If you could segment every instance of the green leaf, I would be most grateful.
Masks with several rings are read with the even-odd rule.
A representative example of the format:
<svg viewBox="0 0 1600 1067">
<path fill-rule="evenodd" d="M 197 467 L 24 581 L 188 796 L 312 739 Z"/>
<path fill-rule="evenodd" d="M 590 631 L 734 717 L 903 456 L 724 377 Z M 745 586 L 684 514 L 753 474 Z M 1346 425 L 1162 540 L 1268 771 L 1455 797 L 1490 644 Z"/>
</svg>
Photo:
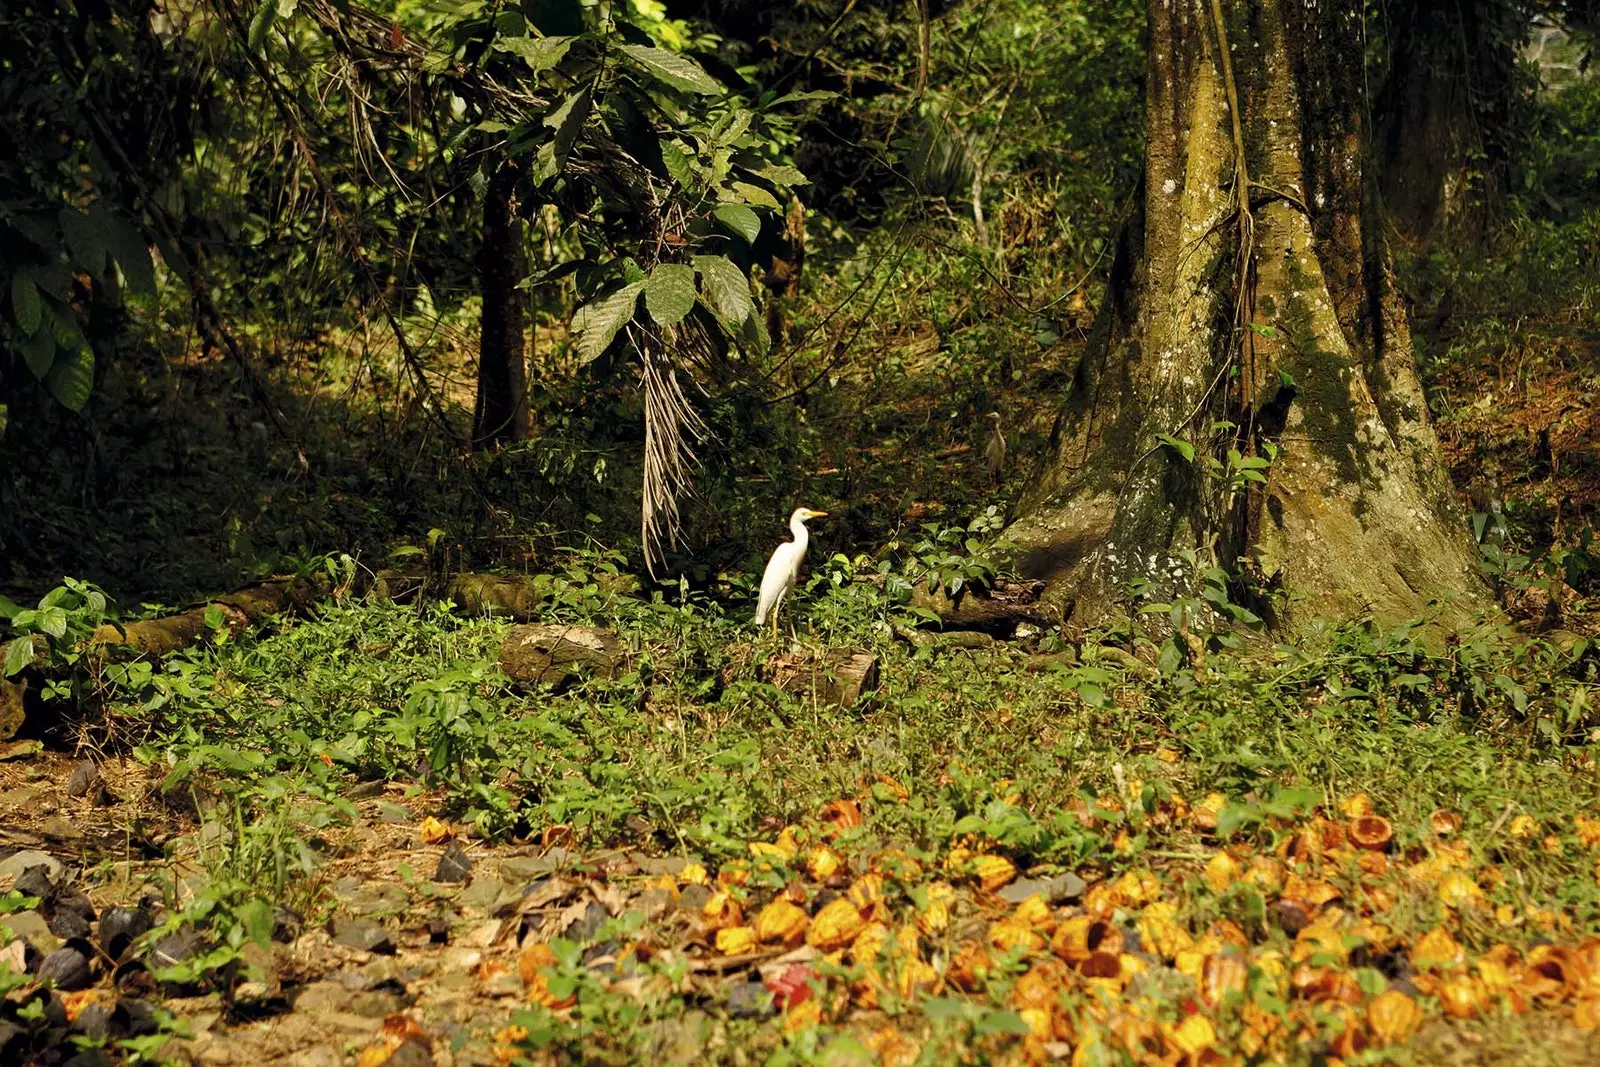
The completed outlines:
<svg viewBox="0 0 1600 1067">
<path fill-rule="evenodd" d="M 57 326 L 54 312 L 45 307 L 41 313 L 40 327 L 32 334 L 21 338 L 19 346 L 25 362 L 37 378 L 43 379 L 48 372 L 55 358 L 57 349 Z"/>
<path fill-rule="evenodd" d="M 23 635 L 10 642 L 8 646 L 4 664 L 4 675 L 8 677 L 13 676 L 21 671 L 32 663 L 34 656 L 33 639 L 31 635 Z"/>
<path fill-rule="evenodd" d="M 57 216 L 75 265 L 79 268 L 99 277 L 104 274 L 106 251 L 98 228 L 88 215 L 70 208 L 63 208 Z"/>
<path fill-rule="evenodd" d="M 497 50 L 513 53 L 524 60 L 533 73 L 538 73 L 556 66 L 565 56 L 576 36 L 558 36 L 537 38 L 521 37 L 502 37 L 495 40 L 493 47 Z"/>
<path fill-rule="evenodd" d="M 1188 442 L 1168 434 L 1158 434 L 1156 439 L 1163 445 L 1175 451 L 1187 462 L 1193 462 L 1196 454 L 1194 446 Z"/>
<path fill-rule="evenodd" d="M 747 203 L 776 210 L 780 209 L 780 205 L 776 198 L 766 189 L 749 183 L 741 182 L 733 182 L 731 187 L 734 193 Z"/>
<path fill-rule="evenodd" d="M 692 262 L 703 278 L 706 301 L 712 310 L 736 328 L 754 313 L 754 307 L 748 280 L 740 269 L 727 258 L 719 256 L 695 256 Z"/>
<path fill-rule="evenodd" d="M 105 245 L 120 269 L 130 290 L 148 295 L 155 294 L 156 282 L 148 246 L 142 234 L 132 225 L 97 202 L 90 210 L 90 215 L 105 238 Z"/>
<path fill-rule="evenodd" d="M 789 186 L 809 184 L 809 181 L 802 172 L 792 166 L 772 164 L 757 166 L 747 166 L 743 169 L 757 176 L 781 185 Z"/>
<path fill-rule="evenodd" d="M 659 325 L 668 326 L 678 323 L 692 310 L 697 296 L 694 268 L 685 264 L 663 263 L 655 268 L 644 290 L 646 307 L 650 315 Z"/>
<path fill-rule="evenodd" d="M 247 33 L 247 45 L 251 51 L 260 52 L 277 16 L 277 0 L 260 0 L 259 6 L 249 25 Z"/>
<path fill-rule="evenodd" d="M 13 618 L 24 609 L 20 605 L 1 594 L 0 595 L 0 619 L 9 620 Z"/>
<path fill-rule="evenodd" d="M 1025 1034 L 1029 1032 L 1029 1026 L 1017 1012 L 1007 1010 L 989 1012 L 979 1019 L 974 1027 L 974 1033 L 977 1037 L 992 1034 Z"/>
<path fill-rule="evenodd" d="M 94 356 L 92 351 L 85 343 L 74 347 L 63 349 L 44 377 L 44 383 L 47 389 L 56 400 L 69 410 L 80 411 L 93 390 Z"/>
<path fill-rule="evenodd" d="M 760 219 L 753 210 L 741 204 L 722 204 L 713 209 L 712 213 L 718 221 L 738 235 L 748 244 L 753 245 L 760 232 Z"/>
<path fill-rule="evenodd" d="M 671 141 L 661 143 L 662 159 L 669 175 L 681 186 L 689 188 L 693 181 L 692 158 Z"/>
<path fill-rule="evenodd" d="M 553 112 L 544 119 L 544 125 L 556 130 L 553 140 L 541 147 L 535 171 L 535 180 L 542 183 L 557 175 L 564 167 L 572 146 L 588 117 L 592 107 L 592 95 L 585 89 L 572 94 Z"/>
<path fill-rule="evenodd" d="M 637 45 L 623 45 L 620 51 L 660 81 L 676 89 L 706 95 L 716 95 L 724 92 L 723 87 L 697 64 L 685 57 L 659 48 Z"/>
<path fill-rule="evenodd" d="M 15 321 L 20 331 L 25 335 L 31 335 L 38 331 L 41 319 L 42 307 L 37 287 L 29 273 L 19 269 L 11 277 L 11 298 Z"/>
<path fill-rule="evenodd" d="M 603 353 L 617 334 L 634 316 L 638 296 L 648 283 L 642 281 L 632 283 L 601 297 L 591 300 L 578 310 L 573 319 L 572 326 L 576 352 L 581 363 L 591 362 Z"/>
</svg>

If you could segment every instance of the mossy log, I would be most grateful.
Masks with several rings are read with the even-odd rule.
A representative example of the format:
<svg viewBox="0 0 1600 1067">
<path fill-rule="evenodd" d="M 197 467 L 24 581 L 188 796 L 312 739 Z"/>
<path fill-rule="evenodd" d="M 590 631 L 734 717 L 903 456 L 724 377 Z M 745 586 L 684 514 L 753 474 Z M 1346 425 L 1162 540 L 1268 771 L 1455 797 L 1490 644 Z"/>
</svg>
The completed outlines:
<svg viewBox="0 0 1600 1067">
<path fill-rule="evenodd" d="M 527 624 L 512 628 L 503 641 L 500 656 L 500 664 L 505 673 L 515 681 L 524 684 L 547 683 L 559 684 L 584 673 L 606 678 L 614 677 L 626 665 L 627 649 L 620 636 L 612 630 L 564 624 Z"/>
<path fill-rule="evenodd" d="M 941 629 L 980 631 L 1003 637 L 1009 637 L 1017 626 L 1024 623 L 1046 627 L 1060 623 L 1059 614 L 1052 614 L 1049 606 L 1040 602 L 1046 583 L 1000 583 L 983 595 L 965 590 L 953 598 L 941 588 L 930 591 L 925 584 L 919 583 L 912 593 L 911 606 L 937 614 Z"/>
<path fill-rule="evenodd" d="M 880 681 L 878 657 L 868 652 L 856 649 L 831 649 L 818 654 L 806 652 L 780 654 L 767 661 L 761 671 L 763 678 L 782 691 L 824 707 L 851 708 L 877 690 Z"/>
<path fill-rule="evenodd" d="M 326 584 L 300 578 L 280 578 L 246 588 L 169 616 L 127 623 L 105 623 L 90 636 L 90 647 L 97 648 L 112 646 L 132 649 L 141 654 L 163 655 L 192 645 L 212 632 L 207 617 L 214 610 L 220 614 L 222 625 L 233 634 L 270 616 L 305 609 L 328 592 Z"/>
</svg>

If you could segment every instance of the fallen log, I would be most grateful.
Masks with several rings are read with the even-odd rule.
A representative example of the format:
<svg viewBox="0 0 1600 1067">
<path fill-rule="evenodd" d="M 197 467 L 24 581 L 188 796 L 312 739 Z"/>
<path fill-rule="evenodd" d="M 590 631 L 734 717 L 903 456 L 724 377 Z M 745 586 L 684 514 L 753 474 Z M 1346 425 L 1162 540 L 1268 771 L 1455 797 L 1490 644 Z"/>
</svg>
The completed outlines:
<svg viewBox="0 0 1600 1067">
<path fill-rule="evenodd" d="M 981 631 L 1001 637 L 1009 637 L 1020 623 L 1048 627 L 1060 624 L 1061 619 L 1039 600 L 1046 585 L 1042 582 L 1025 583 L 999 583 L 982 595 L 965 589 L 953 598 L 941 588 L 931 590 L 921 582 L 912 591 L 911 607 L 937 615 L 941 629 Z"/>
<path fill-rule="evenodd" d="M 500 656 L 501 669 L 514 681 L 524 684 L 548 683 L 561 684 L 575 677 L 588 674 L 611 679 L 626 665 L 627 650 L 620 636 L 613 631 L 583 626 L 559 624 L 527 624 L 514 627 L 503 640 Z"/>
<path fill-rule="evenodd" d="M 113 646 L 131 649 L 140 654 L 163 655 L 195 644 L 213 631 L 212 622 L 220 617 L 220 622 L 232 635 L 271 616 L 306 609 L 329 590 L 326 583 L 301 578 L 279 578 L 234 592 L 169 616 L 126 623 L 113 622 L 102 624 L 89 638 L 90 648 Z"/>
<path fill-rule="evenodd" d="M 766 662 L 760 671 L 764 679 L 782 691 L 799 696 L 804 700 L 825 707 L 850 708 L 876 691 L 880 683 L 878 658 L 871 653 L 853 649 L 831 649 L 819 654 L 804 652 L 779 654 Z"/>
</svg>

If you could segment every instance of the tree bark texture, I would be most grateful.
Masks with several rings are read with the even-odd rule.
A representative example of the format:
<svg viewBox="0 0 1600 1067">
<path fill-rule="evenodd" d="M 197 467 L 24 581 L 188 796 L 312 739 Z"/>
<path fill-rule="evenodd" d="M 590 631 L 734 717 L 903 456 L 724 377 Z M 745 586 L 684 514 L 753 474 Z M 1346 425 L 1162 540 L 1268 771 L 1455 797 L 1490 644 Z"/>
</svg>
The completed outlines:
<svg viewBox="0 0 1600 1067">
<path fill-rule="evenodd" d="M 1384 7 L 1383 20 L 1389 63 L 1375 106 L 1385 219 L 1406 242 L 1424 247 L 1452 229 L 1483 230 L 1497 218 L 1507 189 L 1510 148 L 1511 112 L 1517 87 L 1517 52 L 1527 35 L 1527 12 L 1518 5 L 1479 0 L 1442 4 L 1434 0 L 1399 0 Z"/>
<path fill-rule="evenodd" d="M 530 431 L 527 372 L 524 350 L 523 294 L 517 287 L 526 273 L 521 219 L 515 213 L 514 193 L 518 170 L 509 163 L 501 163 L 491 176 L 484 194 L 483 233 L 478 263 L 481 295 L 480 348 L 473 432 L 473 447 L 482 448 L 526 439 Z"/>
<path fill-rule="evenodd" d="M 1254 587 L 1288 592 L 1281 624 L 1318 616 L 1405 618 L 1436 597 L 1475 599 L 1480 590 L 1470 540 L 1456 510 L 1418 377 L 1371 196 L 1364 124 L 1360 7 L 1283 0 L 1150 0 L 1146 100 L 1147 157 L 1140 205 L 1119 238 L 1108 292 L 1051 439 L 1052 451 L 1028 487 L 1009 537 L 1020 546 L 1019 570 L 1050 583 L 1047 602 L 1085 625 L 1115 609 L 1131 582 L 1145 580 L 1157 595 L 1194 589 L 1188 550 L 1253 577 Z M 1266 456 L 1279 449 L 1262 484 L 1229 485 L 1206 461 Z M 1172 441 L 1194 445 L 1192 463 Z"/>
</svg>

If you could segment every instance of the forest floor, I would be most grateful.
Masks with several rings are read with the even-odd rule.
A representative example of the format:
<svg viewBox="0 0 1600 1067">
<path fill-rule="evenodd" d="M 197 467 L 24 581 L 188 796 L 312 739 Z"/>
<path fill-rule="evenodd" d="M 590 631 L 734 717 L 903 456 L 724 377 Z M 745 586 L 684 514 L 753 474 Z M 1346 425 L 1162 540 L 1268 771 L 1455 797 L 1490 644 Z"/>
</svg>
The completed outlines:
<svg viewBox="0 0 1600 1067">
<path fill-rule="evenodd" d="M 497 662 L 508 621 L 345 598 L 168 656 L 151 671 L 87 677 L 113 697 L 100 717 L 0 749 L 0 1061 L 346 1064 L 639 1063 L 1589 1063 L 1600 1061 L 1600 785 L 1595 612 L 1567 584 L 1596 558 L 1577 535 L 1600 500 L 1593 378 L 1574 372 L 1438 382 L 1440 432 L 1461 486 L 1575 550 L 1549 565 L 1493 561 L 1523 631 L 1491 618 L 1437 642 L 1426 628 L 1329 627 L 1287 645 L 1245 630 L 1201 634 L 1203 651 L 1132 622 L 1073 644 L 1032 632 L 1010 640 L 923 631 L 874 568 L 907 577 L 969 562 L 961 522 L 1006 497 L 985 495 L 973 442 L 981 411 L 1000 406 L 1017 453 L 1042 449 L 1060 379 L 1026 366 L 1033 391 L 975 386 L 954 364 L 907 369 L 912 388 L 883 390 L 861 362 L 851 398 L 815 404 L 816 461 L 796 488 L 813 507 L 849 506 L 820 535 L 778 642 L 753 634 L 748 580 L 734 575 L 642 596 L 614 579 L 618 556 L 596 549 L 538 556 L 551 578 L 534 620 L 613 629 L 629 653 L 620 673 L 531 688 L 511 684 Z M 165 519 L 123 525 L 130 541 L 106 546 L 165 581 L 197 553 L 220 575 L 289 508 L 312 526 L 345 528 L 368 506 L 360 484 L 289 484 L 237 483 L 213 502 L 241 522 L 196 514 L 194 544 L 167 544 Z M 845 648 L 876 657 L 879 686 L 846 709 L 777 691 L 762 668 L 774 655 Z M 180 475 L 218 433 L 142 450 Z M 901 547 L 872 559 L 832 554 L 888 535 Z M 191 509 L 192 485 L 154 506 Z"/>
<path fill-rule="evenodd" d="M 879 656 L 881 686 L 853 709 L 819 707 L 759 682 L 744 610 L 693 597 L 674 604 L 608 593 L 574 569 L 545 617 L 613 625 L 633 650 L 633 670 L 558 690 L 513 688 L 493 664 L 507 623 L 381 604 L 333 603 L 257 636 L 179 654 L 113 721 L 121 736 L 150 745 L 92 764 L 25 745 L 0 765 L 0 913 L 17 938 L 0 951 L 62 977 L 63 994 L 4 978 L 0 1047 L 41 1063 L 87 1048 L 203 1063 L 715 1063 L 1214 1062 L 1589 1063 L 1600 1051 L 1600 784 L 1594 763 L 1592 653 L 1569 634 L 1527 641 L 1488 624 L 1439 649 L 1412 633 L 1349 628 L 1289 647 L 1219 635 L 1204 663 L 1175 663 L 1158 640 L 1106 633 L 1073 651 L 964 634 L 893 639 L 874 585 L 814 586 L 794 647 L 859 646 Z"/>
</svg>

